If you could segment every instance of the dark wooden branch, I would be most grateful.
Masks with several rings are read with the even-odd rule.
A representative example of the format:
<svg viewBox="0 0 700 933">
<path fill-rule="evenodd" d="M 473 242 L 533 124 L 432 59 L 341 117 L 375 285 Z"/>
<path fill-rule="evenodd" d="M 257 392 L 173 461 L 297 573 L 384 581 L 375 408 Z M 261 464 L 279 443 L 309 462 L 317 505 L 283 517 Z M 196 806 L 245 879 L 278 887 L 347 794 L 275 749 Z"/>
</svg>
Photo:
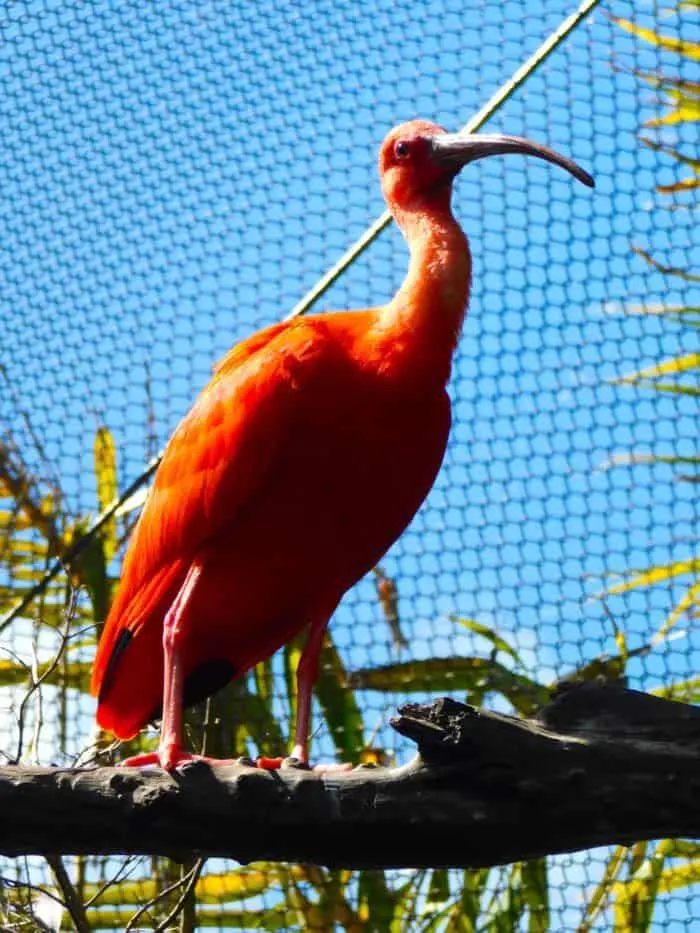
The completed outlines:
<svg viewBox="0 0 700 933">
<path fill-rule="evenodd" d="M 165 854 L 183 860 L 199 855 L 232 857 L 242 862 L 266 859 L 349 867 L 485 866 L 606 844 L 656 838 L 700 836 L 700 709 L 612 686 L 589 684 L 566 689 L 531 722 L 477 710 L 448 699 L 403 707 L 392 725 L 418 745 L 419 755 L 408 765 L 399 769 L 360 768 L 348 773 L 319 775 L 293 767 L 269 774 L 240 763 L 215 769 L 197 763 L 171 775 L 158 770 L 105 768 L 79 769 L 0 767 L 0 852 L 7 855 L 48 852 Z"/>
</svg>

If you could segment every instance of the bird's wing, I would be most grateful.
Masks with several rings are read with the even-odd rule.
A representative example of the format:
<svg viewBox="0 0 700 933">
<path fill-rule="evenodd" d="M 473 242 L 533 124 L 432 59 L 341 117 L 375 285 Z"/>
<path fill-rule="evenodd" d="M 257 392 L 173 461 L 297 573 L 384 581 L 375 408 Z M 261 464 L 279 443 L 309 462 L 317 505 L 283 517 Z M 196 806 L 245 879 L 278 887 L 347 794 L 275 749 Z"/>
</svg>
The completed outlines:
<svg viewBox="0 0 700 933">
<path fill-rule="evenodd" d="M 299 381 L 314 370 L 313 359 L 319 359 L 327 328 L 314 317 L 271 326 L 234 347 L 217 366 L 213 377 L 170 439 L 133 535 L 123 564 L 121 582 L 102 635 L 93 670 L 92 693 L 99 694 L 107 669 L 113 669 L 120 648 L 150 619 L 153 607 L 177 592 L 191 562 L 204 544 L 236 519 L 239 509 L 258 489 L 268 473 L 289 414 L 299 396 Z"/>
</svg>

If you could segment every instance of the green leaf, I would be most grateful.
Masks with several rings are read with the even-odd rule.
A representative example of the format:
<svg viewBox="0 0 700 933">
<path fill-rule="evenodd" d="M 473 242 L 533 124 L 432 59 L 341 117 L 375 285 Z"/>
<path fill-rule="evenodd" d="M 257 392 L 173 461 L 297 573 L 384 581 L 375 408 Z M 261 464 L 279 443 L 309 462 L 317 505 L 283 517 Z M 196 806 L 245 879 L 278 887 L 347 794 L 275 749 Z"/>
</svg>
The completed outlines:
<svg viewBox="0 0 700 933">
<path fill-rule="evenodd" d="M 475 933 L 476 928 L 467 921 L 461 914 L 459 910 L 459 900 L 452 898 L 446 903 L 427 902 L 421 912 L 422 924 L 415 927 L 422 933 L 452 933 L 468 931 L 468 933 Z"/>
<path fill-rule="evenodd" d="M 491 628 L 475 620 L 459 617 L 455 615 L 449 616 L 450 621 L 457 623 L 489 641 L 492 645 L 495 651 L 500 651 L 508 655 L 515 660 L 517 664 L 522 664 L 522 661 L 514 648 Z"/>
<path fill-rule="evenodd" d="M 107 427 L 101 426 L 96 433 L 94 444 L 94 464 L 98 504 L 100 513 L 108 508 L 118 496 L 116 453 L 116 446 L 112 435 Z M 100 534 L 102 540 L 105 559 L 108 563 L 116 552 L 118 545 L 116 519 L 112 518 L 103 525 Z"/>
<path fill-rule="evenodd" d="M 632 251 L 644 259 L 650 265 L 655 269 L 663 274 L 678 277 L 687 282 L 700 282 L 700 275 L 691 274 L 688 270 L 662 263 L 657 260 L 647 251 L 637 246 L 633 246 Z"/>
<path fill-rule="evenodd" d="M 650 382 L 647 387 L 659 392 L 664 392 L 679 395 L 685 395 L 696 398 L 700 397 L 700 388 L 689 386 L 679 383 L 672 383 Z M 644 383 L 640 384 L 644 387 Z"/>
<path fill-rule="evenodd" d="M 672 147 L 646 137 L 640 137 L 640 141 L 646 146 L 652 150 L 664 153 L 668 155 L 680 163 L 689 166 L 696 172 L 700 172 L 700 158 L 696 158 L 688 155 Z"/>
<path fill-rule="evenodd" d="M 429 904 L 435 905 L 442 904 L 450 898 L 450 891 L 449 874 L 447 869 L 434 869 L 431 874 L 427 894 L 427 900 L 424 909 L 427 912 Z"/>
<path fill-rule="evenodd" d="M 245 681 L 234 681 L 242 686 L 237 698 L 237 719 L 263 755 L 274 757 L 288 754 L 288 741 L 271 709 L 270 704 L 266 699 L 255 693 L 250 692 L 245 685 Z"/>
<path fill-rule="evenodd" d="M 652 645 L 644 644 L 629 650 L 625 634 L 618 626 L 606 606 L 606 611 L 613 629 L 613 633 L 619 654 L 613 655 L 603 654 L 587 662 L 563 677 L 550 686 L 550 692 L 555 692 L 564 684 L 574 684 L 595 681 L 617 682 L 624 678 L 627 666 L 631 658 L 648 656 Z"/>
<path fill-rule="evenodd" d="M 455 931 L 464 929 L 476 932 L 478 921 L 482 913 L 482 901 L 487 888 L 487 884 L 491 875 L 491 869 L 468 869 L 463 873 L 461 893 L 459 899 L 452 912 L 455 916 L 454 921 L 458 918 L 466 920 L 466 927 L 461 927 L 454 926 Z"/>
<path fill-rule="evenodd" d="M 272 659 L 268 658 L 260 662 L 253 668 L 252 672 L 258 696 L 269 705 L 272 701 L 273 697 L 272 691 L 273 685 Z"/>
<path fill-rule="evenodd" d="M 426 875 L 426 871 L 422 869 L 413 872 L 407 881 L 399 888 L 394 891 L 394 909 L 388 929 L 388 933 L 404 933 L 410 926 L 415 917 L 416 905 L 422 883 Z M 371 900 L 367 902 L 369 908 L 368 917 L 372 915 Z"/>
<path fill-rule="evenodd" d="M 357 873 L 357 915 L 368 924 L 366 930 L 371 930 L 375 933 L 389 933 L 392 920 L 395 914 L 398 898 L 387 884 L 384 870 L 362 870 Z"/>
<path fill-rule="evenodd" d="M 550 928 L 549 895 L 547 864 L 545 857 L 522 863 L 522 893 L 529 912 L 528 933 L 548 933 Z"/>
<path fill-rule="evenodd" d="M 650 855 L 632 875 L 628 880 L 616 882 L 612 889 L 614 900 L 613 909 L 616 933 L 647 933 L 650 928 L 656 903 L 662 871 L 667 857 L 668 840 L 662 840 Z"/>
<path fill-rule="evenodd" d="M 194 752 L 217 758 L 226 759 L 234 758 L 247 752 L 245 741 L 246 730 L 243 721 L 245 717 L 245 709 L 242 695 L 246 690 L 246 679 L 235 679 L 215 694 L 185 710 L 183 720 L 185 732 L 189 739 L 189 744 Z"/>
<path fill-rule="evenodd" d="M 526 716 L 549 701 L 549 693 L 547 688 L 524 676 L 516 674 L 494 660 L 481 658 L 449 657 L 403 662 L 380 667 L 360 669 L 350 674 L 350 686 L 355 689 L 405 693 L 427 693 L 480 690 L 485 693 L 496 692 L 507 698 L 518 712 Z"/>
<path fill-rule="evenodd" d="M 321 653 L 319 671 L 315 689 L 315 694 L 323 713 L 339 756 L 345 761 L 353 761 L 364 747 L 364 730 L 362 716 L 353 691 L 348 688 L 348 675 L 328 632 L 326 633 Z"/>
<path fill-rule="evenodd" d="M 112 589 L 111 580 L 108 574 L 103 539 L 100 534 L 91 539 L 87 545 L 72 564 L 70 569 L 78 576 L 78 581 L 84 585 L 88 592 L 93 610 L 95 622 L 100 626 L 106 619 L 109 611 Z M 88 521 L 81 521 L 76 523 L 72 530 L 73 541 L 83 537 L 87 531 Z"/>
<path fill-rule="evenodd" d="M 680 858 L 696 860 L 700 858 L 700 842 L 698 842 L 682 839 L 674 839 L 670 840 L 666 840 L 666 853 L 669 858 Z"/>
<path fill-rule="evenodd" d="M 294 736 L 297 712 L 297 681 L 296 677 L 299 663 L 302 655 L 305 633 L 293 637 L 283 648 L 283 659 L 286 695 L 288 701 L 289 717 L 288 732 L 290 736 Z"/>
<path fill-rule="evenodd" d="M 619 655 L 602 655 L 586 663 L 560 679 L 550 686 L 550 691 L 554 691 L 563 684 L 574 684 L 601 680 L 611 682 L 619 681 L 623 677 L 630 658 L 647 655 L 651 649 L 650 645 L 645 644 L 637 648 L 630 650 L 625 647 L 621 650 Z M 616 639 L 619 647 L 623 642 L 623 634 L 619 633 Z"/>
<path fill-rule="evenodd" d="M 489 909 L 485 929 L 489 933 L 514 933 L 521 929 L 521 920 L 525 912 L 526 906 L 522 889 L 522 863 L 516 863 L 509 868 L 507 884 L 498 892 L 497 899 Z"/>
<path fill-rule="evenodd" d="M 590 933 L 594 924 L 602 912 L 606 910 L 611 896 L 625 863 L 625 859 L 629 852 L 627 846 L 617 846 L 606 863 L 603 876 L 591 895 L 587 898 L 581 923 L 578 927 L 576 933 Z"/>
</svg>

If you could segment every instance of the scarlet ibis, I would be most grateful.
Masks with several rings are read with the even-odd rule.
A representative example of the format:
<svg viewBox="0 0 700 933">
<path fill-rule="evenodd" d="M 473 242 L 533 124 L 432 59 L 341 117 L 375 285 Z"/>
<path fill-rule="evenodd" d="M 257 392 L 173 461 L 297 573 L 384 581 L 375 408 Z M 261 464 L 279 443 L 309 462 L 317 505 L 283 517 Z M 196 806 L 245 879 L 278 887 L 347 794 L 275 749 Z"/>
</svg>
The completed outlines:
<svg viewBox="0 0 700 933">
<path fill-rule="evenodd" d="M 415 120 L 391 129 L 380 148 L 379 167 L 383 195 L 411 250 L 407 278 L 386 306 L 298 318 L 266 328 L 233 347 L 171 437 L 125 556 L 120 586 L 102 634 L 94 666 L 91 689 L 98 697 L 97 724 L 127 740 L 153 718 L 163 715 L 158 751 L 128 759 L 125 764 L 156 764 L 170 770 L 197 757 L 182 749 L 182 707 L 208 696 L 273 653 L 305 628 L 309 634 L 297 670 L 298 710 L 292 756 L 306 764 L 311 700 L 324 632 L 343 594 L 375 565 L 412 520 L 432 486 L 444 456 L 451 419 L 446 385 L 469 298 L 471 265 L 468 241 L 450 209 L 453 182 L 464 165 L 494 154 L 525 153 L 559 165 L 589 187 L 594 180 L 573 161 L 540 144 L 512 136 L 451 134 L 432 122 Z M 277 767 L 283 759 L 266 759 L 260 766 Z"/>
</svg>

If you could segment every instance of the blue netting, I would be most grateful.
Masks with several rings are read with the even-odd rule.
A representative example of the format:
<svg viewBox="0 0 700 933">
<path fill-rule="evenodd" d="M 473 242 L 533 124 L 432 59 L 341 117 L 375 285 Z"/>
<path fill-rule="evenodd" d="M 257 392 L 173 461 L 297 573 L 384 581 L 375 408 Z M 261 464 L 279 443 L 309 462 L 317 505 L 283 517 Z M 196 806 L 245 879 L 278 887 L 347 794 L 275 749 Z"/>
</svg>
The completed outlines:
<svg viewBox="0 0 700 933">
<path fill-rule="evenodd" d="M 99 508 L 94 449 L 97 428 L 107 427 L 116 448 L 119 488 L 124 489 L 163 445 L 220 357 L 236 340 L 284 316 L 383 208 L 376 172 L 376 149 L 390 126 L 417 115 L 459 128 L 571 12 L 561 0 L 500 2 L 352 3 L 42 2 L 6 4 L 0 13 L 0 107 L 4 144 L 0 157 L 0 272 L 2 311 L 2 517 L 7 529 L 0 552 L 1 609 L 8 609 Z M 697 317 L 659 310 L 697 306 L 698 286 L 676 270 L 691 270 L 693 188 L 673 188 L 694 171 L 669 152 L 697 145 L 697 122 L 663 119 L 683 105 L 647 76 L 692 79 L 692 60 L 633 33 L 596 10 L 490 121 L 487 128 L 530 136 L 573 156 L 597 178 L 593 195 L 545 163 L 512 158 L 478 163 L 457 184 L 454 208 L 473 244 L 474 290 L 451 384 L 455 420 L 445 465 L 424 509 L 381 564 L 398 591 L 399 622 L 409 646 L 398 652 L 371 576 L 347 595 L 332 624 L 333 639 L 347 672 L 428 658 L 489 657 L 491 643 L 455 621 L 462 616 L 494 629 L 519 656 L 498 656 L 504 665 L 547 685 L 620 646 L 615 629 L 625 636 L 630 685 L 650 691 L 695 678 L 700 650 L 691 587 L 697 576 L 697 471 L 697 365 L 623 383 L 614 380 L 697 352 Z M 72 760 L 93 738 L 94 703 L 81 691 L 95 646 L 89 642 L 68 656 L 76 666 L 69 690 L 45 687 L 39 740 L 23 750 L 45 762 Z M 52 656 L 64 576 L 53 590 L 2 633 L 8 672 L 0 693 L 7 714 L 0 744 L 12 754 L 17 740 L 13 717 L 27 688 L 15 665 Z M 368 306 L 388 300 L 406 272 L 406 249 L 398 232 L 390 227 L 319 301 L 318 310 Z M 550 930 L 574 930 L 610 853 L 602 851 L 552 862 Z M 412 752 L 386 724 L 396 706 L 416 696 L 409 681 L 397 688 L 359 691 L 366 741 L 401 762 Z M 693 9 L 622 2 L 608 11 L 669 36 L 692 39 Z M 660 898 L 654 928 L 689 931 L 700 910 L 688 887 Z M 223 893 L 220 908 L 201 903 L 200 924 L 236 930 L 242 922 Z M 287 881 L 276 876 L 247 908 L 285 910 Z M 49 880 L 39 862 L 2 868 L 7 876 Z M 336 751 L 327 724 L 317 709 L 315 751 Z M 287 716 L 282 661 L 275 660 L 276 713 Z M 94 602 L 83 592 L 78 623 L 92 633 Z M 90 864 L 89 881 L 117 870 L 110 861 Z M 510 709 L 509 698 L 495 691 L 484 698 L 490 707 Z M 507 887 L 507 869 L 491 874 L 489 891 Z M 305 921 L 290 908 L 282 928 L 302 928 Z M 672 636 L 645 650 L 666 621 Z M 225 875 L 234 865 L 211 863 L 204 873 Z M 594 598 L 615 585 L 637 581 L 636 587 Z M 648 462 L 648 456 L 689 459 L 687 463 Z M 28 731 L 32 735 L 38 714 L 31 704 Z M 134 878 L 148 878 L 150 870 L 136 864 Z M 656 567 L 658 580 L 633 576 Z M 118 519 L 124 536 L 134 512 Z M 455 696 L 469 691 L 455 674 Z"/>
</svg>

